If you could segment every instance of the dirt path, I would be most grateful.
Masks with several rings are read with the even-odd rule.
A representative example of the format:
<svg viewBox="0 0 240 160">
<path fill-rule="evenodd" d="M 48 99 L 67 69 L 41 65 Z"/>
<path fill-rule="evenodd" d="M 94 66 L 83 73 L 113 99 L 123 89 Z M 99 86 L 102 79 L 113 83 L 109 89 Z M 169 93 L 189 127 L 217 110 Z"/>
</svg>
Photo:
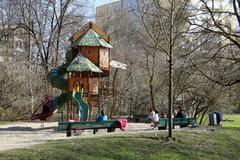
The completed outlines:
<svg viewBox="0 0 240 160">
<path fill-rule="evenodd" d="M 0 151 L 17 148 L 27 148 L 33 146 L 33 145 L 43 143 L 49 140 L 66 139 L 67 139 L 66 134 L 65 132 L 60 132 L 56 131 L 57 123 L 57 122 L 36 123 L 24 122 L 18 122 L 16 123 L 4 125 L 0 125 L 0 135 L 1 139 L 0 144 Z M 128 125 L 125 131 L 126 132 L 135 132 L 148 130 L 148 131 L 152 130 L 149 124 L 143 123 L 128 123 Z M 92 135 L 92 131 L 85 131 L 82 136 Z M 106 130 L 101 130 L 99 134 L 103 134 L 107 133 Z M 118 128 L 115 132 L 121 132 Z M 74 138 L 77 136 L 73 136 L 70 138 Z"/>
</svg>

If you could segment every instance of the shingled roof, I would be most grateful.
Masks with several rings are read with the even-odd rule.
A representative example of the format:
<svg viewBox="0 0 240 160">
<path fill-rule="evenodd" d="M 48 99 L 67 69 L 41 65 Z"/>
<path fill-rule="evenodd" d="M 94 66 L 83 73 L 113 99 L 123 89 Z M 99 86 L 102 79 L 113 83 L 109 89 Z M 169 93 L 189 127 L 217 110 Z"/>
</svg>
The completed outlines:
<svg viewBox="0 0 240 160">
<path fill-rule="evenodd" d="M 85 33 L 71 45 L 71 47 L 78 46 L 100 46 L 108 48 L 112 48 L 112 46 L 106 42 L 103 38 L 92 29 L 90 29 Z"/>
<path fill-rule="evenodd" d="M 88 22 L 88 23 L 82 26 L 79 31 L 75 32 L 71 37 L 69 40 L 73 43 L 78 39 L 85 33 L 90 29 L 93 29 L 99 36 L 100 34 L 102 38 L 108 43 L 109 43 L 111 42 L 111 38 L 108 36 L 106 32 L 102 30 L 102 29 L 92 22 Z"/>
<path fill-rule="evenodd" d="M 79 53 L 68 67 L 67 70 L 68 71 L 84 72 L 93 72 L 102 73 L 102 71 L 94 64 L 89 60 L 86 58 L 80 53 Z"/>
</svg>

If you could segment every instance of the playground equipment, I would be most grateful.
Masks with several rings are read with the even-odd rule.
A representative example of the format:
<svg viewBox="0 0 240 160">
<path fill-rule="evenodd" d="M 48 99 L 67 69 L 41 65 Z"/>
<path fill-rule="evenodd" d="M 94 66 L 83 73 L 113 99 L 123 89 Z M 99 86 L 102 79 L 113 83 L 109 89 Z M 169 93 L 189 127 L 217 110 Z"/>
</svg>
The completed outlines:
<svg viewBox="0 0 240 160">
<path fill-rule="evenodd" d="M 51 69 L 47 76 L 47 81 L 54 87 L 62 90 L 62 94 L 50 100 L 48 100 L 44 103 L 42 113 L 32 115 L 31 119 L 34 120 L 36 119 L 45 120 L 50 116 L 60 107 L 64 104 L 67 104 L 67 120 L 71 120 L 75 118 L 75 113 L 78 113 L 78 116 L 81 121 L 86 121 L 90 119 L 89 116 L 93 111 L 94 108 L 98 108 L 98 112 L 101 106 L 101 102 L 105 102 L 108 97 L 109 93 L 108 89 L 109 81 L 109 72 L 110 48 L 113 47 L 109 44 L 111 41 L 110 37 L 101 29 L 91 22 L 86 24 L 77 32 L 70 38 L 71 44 L 71 51 L 66 52 L 66 62 L 57 68 Z"/>
</svg>

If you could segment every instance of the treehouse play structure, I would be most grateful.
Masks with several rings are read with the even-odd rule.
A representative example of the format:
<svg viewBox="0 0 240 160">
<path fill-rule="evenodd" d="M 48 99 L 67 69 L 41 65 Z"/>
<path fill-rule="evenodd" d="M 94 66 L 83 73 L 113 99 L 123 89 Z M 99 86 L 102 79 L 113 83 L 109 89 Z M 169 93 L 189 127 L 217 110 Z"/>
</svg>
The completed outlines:
<svg viewBox="0 0 240 160">
<path fill-rule="evenodd" d="M 108 101 L 109 91 L 109 80 L 110 58 L 110 50 L 112 47 L 109 43 L 111 42 L 111 38 L 100 28 L 93 23 L 89 22 L 83 26 L 70 38 L 71 43 L 70 47 L 72 49 L 66 53 L 66 62 L 57 68 L 51 69 L 47 76 L 47 81 L 54 87 L 62 90 L 62 94 L 52 99 L 46 96 L 42 111 L 40 114 L 33 114 L 31 117 L 32 120 L 38 119 L 45 120 L 49 117 L 59 108 L 65 104 L 67 111 L 67 122 L 59 122 L 59 126 L 60 130 L 67 130 L 68 135 L 71 130 L 78 129 L 90 129 L 105 128 L 112 132 L 114 128 L 122 128 L 121 122 L 114 121 L 96 122 L 92 118 L 91 116 L 93 112 L 100 112 L 101 103 Z"/>
</svg>

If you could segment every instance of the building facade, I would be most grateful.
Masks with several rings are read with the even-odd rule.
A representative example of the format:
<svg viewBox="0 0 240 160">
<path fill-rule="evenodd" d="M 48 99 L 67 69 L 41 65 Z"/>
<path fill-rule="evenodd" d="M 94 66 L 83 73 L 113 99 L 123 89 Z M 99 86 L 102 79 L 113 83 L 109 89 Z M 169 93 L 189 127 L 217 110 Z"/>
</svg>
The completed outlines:
<svg viewBox="0 0 240 160">
<path fill-rule="evenodd" d="M 22 28 L 19 28 L 15 29 L 0 29 L 0 54 L 2 61 L 9 60 L 17 61 L 18 62 L 22 62 L 28 60 L 28 58 L 30 51 L 30 45 L 31 43 L 29 34 L 23 29 Z"/>
</svg>

